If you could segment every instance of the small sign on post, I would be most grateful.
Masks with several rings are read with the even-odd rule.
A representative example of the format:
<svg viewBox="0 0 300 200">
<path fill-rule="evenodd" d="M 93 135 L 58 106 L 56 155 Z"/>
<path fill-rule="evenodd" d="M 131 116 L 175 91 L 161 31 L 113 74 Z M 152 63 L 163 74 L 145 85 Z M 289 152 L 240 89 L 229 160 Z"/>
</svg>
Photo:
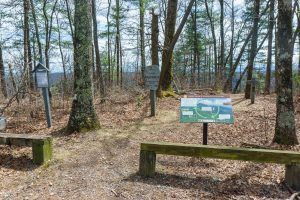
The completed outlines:
<svg viewBox="0 0 300 200">
<path fill-rule="evenodd" d="M 146 89 L 150 89 L 150 95 L 151 111 L 151 115 L 149 116 L 155 116 L 155 113 L 156 91 L 158 88 L 159 80 L 160 76 L 160 72 L 159 67 L 158 65 L 150 65 L 152 66 L 147 66 L 145 69 L 145 87 Z"/>
<path fill-rule="evenodd" d="M 246 81 L 251 84 L 251 93 L 250 91 L 251 104 L 254 104 L 255 102 L 256 88 L 256 84 L 257 86 L 258 80 L 257 82 L 255 78 L 251 79 L 253 80 Z"/>
<path fill-rule="evenodd" d="M 45 109 L 47 120 L 47 124 L 49 129 L 52 126 L 51 111 L 49 99 L 48 86 L 49 88 L 48 74 L 49 70 L 43 65 L 40 62 L 31 73 L 35 73 L 35 79 L 36 87 L 38 88 L 42 88 L 43 97 L 44 99 Z"/>
<path fill-rule="evenodd" d="M 193 98 L 181 98 L 180 117 L 180 122 L 187 123 L 203 123 L 203 144 L 207 146 L 208 134 L 208 123 L 220 123 L 233 124 L 234 120 L 231 102 L 231 98 L 221 97 L 197 97 Z"/>
</svg>

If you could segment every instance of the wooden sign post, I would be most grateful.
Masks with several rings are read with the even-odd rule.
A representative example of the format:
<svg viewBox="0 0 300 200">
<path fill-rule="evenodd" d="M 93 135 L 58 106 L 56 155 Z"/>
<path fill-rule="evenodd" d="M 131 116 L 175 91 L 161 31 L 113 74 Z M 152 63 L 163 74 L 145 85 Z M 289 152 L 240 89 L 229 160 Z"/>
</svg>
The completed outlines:
<svg viewBox="0 0 300 200">
<path fill-rule="evenodd" d="M 160 72 L 159 67 L 158 65 L 150 65 L 152 66 L 147 66 L 145 69 L 145 87 L 148 89 L 150 89 L 150 97 L 151 111 L 151 115 L 149 116 L 155 116 L 156 104 L 156 91 L 158 88 L 159 80 L 160 76 Z"/>
<path fill-rule="evenodd" d="M 257 82 L 255 78 L 251 79 L 253 80 L 246 81 L 251 84 L 251 91 L 250 96 L 251 100 L 251 104 L 254 104 L 255 102 L 256 88 L 256 86 Z"/>
</svg>

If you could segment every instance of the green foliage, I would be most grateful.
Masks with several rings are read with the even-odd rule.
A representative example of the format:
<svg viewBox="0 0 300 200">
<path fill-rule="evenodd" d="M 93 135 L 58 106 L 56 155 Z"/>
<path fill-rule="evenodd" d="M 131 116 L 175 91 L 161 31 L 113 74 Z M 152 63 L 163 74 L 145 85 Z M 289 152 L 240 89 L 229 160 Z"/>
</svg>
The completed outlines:
<svg viewBox="0 0 300 200">
<path fill-rule="evenodd" d="M 136 97 L 136 101 L 137 107 L 141 107 L 142 106 L 144 101 L 144 97 L 141 95 L 140 95 Z"/>
<path fill-rule="evenodd" d="M 296 84 L 296 88 L 297 86 L 299 89 L 300 85 L 300 75 L 299 74 L 295 74 L 294 77 L 293 77 Z"/>
</svg>

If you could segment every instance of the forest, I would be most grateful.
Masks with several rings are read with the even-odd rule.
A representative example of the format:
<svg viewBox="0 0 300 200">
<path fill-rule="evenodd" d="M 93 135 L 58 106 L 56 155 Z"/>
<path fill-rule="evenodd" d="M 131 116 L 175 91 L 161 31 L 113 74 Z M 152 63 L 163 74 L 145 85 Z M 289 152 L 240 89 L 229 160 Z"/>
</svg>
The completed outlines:
<svg viewBox="0 0 300 200">
<path fill-rule="evenodd" d="M 232 199 L 300 199 L 300 47 L 300 2 L 296 0 L 94 0 L 0 0 L 0 199 Z"/>
</svg>

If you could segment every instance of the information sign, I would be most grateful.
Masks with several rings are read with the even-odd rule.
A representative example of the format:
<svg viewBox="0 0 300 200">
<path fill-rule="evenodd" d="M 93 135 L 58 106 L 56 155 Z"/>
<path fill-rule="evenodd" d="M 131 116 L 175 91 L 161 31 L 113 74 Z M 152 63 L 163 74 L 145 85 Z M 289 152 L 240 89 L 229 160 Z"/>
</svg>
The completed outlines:
<svg viewBox="0 0 300 200">
<path fill-rule="evenodd" d="M 195 98 L 181 98 L 180 117 L 180 122 L 187 123 L 226 123 L 230 124 L 234 122 L 232 107 L 230 98 L 222 97 L 199 97 Z"/>
<path fill-rule="evenodd" d="M 159 67 L 158 65 L 150 65 L 152 66 L 147 66 L 145 69 L 145 87 L 148 89 L 153 90 L 157 90 L 158 88 L 159 80 L 160 76 L 160 72 Z"/>
</svg>

